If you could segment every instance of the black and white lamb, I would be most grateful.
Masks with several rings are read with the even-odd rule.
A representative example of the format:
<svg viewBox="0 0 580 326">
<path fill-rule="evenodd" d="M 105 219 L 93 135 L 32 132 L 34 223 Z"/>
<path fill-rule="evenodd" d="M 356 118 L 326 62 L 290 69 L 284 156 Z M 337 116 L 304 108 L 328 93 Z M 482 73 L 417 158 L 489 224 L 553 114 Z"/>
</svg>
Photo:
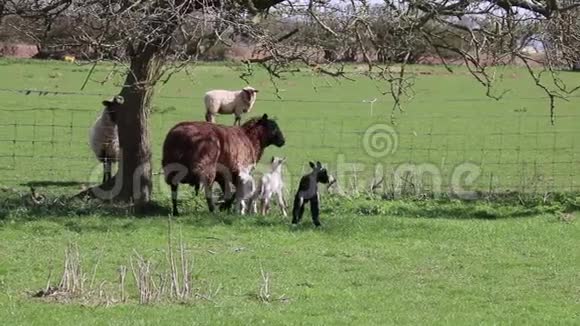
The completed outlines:
<svg viewBox="0 0 580 326">
<path fill-rule="evenodd" d="M 318 228 L 321 224 L 319 219 L 320 205 L 320 198 L 318 190 L 318 183 L 329 184 L 333 182 L 329 176 L 327 171 L 320 162 L 316 162 L 316 166 L 313 162 L 309 162 L 310 167 L 313 169 L 311 173 L 303 176 L 300 180 L 299 186 L 294 199 L 292 224 L 295 225 L 301 220 L 304 212 L 304 207 L 306 203 L 310 202 L 310 206 L 313 223 Z"/>
</svg>

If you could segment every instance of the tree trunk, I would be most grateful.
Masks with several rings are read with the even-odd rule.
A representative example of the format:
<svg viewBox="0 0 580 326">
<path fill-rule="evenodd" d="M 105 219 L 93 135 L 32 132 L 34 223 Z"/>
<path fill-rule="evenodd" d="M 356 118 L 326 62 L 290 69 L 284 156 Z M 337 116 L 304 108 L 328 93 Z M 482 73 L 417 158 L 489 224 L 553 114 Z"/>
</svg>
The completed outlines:
<svg viewBox="0 0 580 326">
<path fill-rule="evenodd" d="M 329 62 L 332 62 L 336 61 L 336 54 L 334 50 L 324 49 L 324 59 Z"/>
<path fill-rule="evenodd" d="M 151 199 L 152 183 L 151 148 L 149 123 L 150 103 L 153 93 L 153 86 L 161 67 L 156 48 L 152 46 L 145 46 L 130 55 L 131 65 L 121 94 L 125 101 L 123 107 L 119 113 L 118 124 L 119 138 L 121 153 L 117 174 L 114 179 L 116 191 L 113 195 L 115 199 L 134 203 L 137 212 L 144 211 Z"/>
</svg>

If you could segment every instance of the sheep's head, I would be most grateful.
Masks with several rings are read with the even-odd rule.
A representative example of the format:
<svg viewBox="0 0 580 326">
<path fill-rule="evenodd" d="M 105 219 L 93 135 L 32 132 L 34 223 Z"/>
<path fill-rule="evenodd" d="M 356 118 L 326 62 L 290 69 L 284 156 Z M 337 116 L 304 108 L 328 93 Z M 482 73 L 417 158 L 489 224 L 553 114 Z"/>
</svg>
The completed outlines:
<svg viewBox="0 0 580 326">
<path fill-rule="evenodd" d="M 275 120 L 269 119 L 267 114 L 264 114 L 257 123 L 262 126 L 266 128 L 265 139 L 267 145 L 273 144 L 278 147 L 282 147 L 285 143 L 285 138 Z"/>
<path fill-rule="evenodd" d="M 251 86 L 247 86 L 242 89 L 242 93 L 246 102 L 250 106 L 242 112 L 246 113 L 251 110 L 251 106 L 255 100 L 256 99 L 256 95 L 259 91 Z"/>
<path fill-rule="evenodd" d="M 272 170 L 276 170 L 277 169 L 281 166 L 282 166 L 286 159 L 285 157 L 272 157 L 271 162 L 271 166 Z"/>
<path fill-rule="evenodd" d="M 105 106 L 105 112 L 109 117 L 113 123 L 117 123 L 117 111 L 121 106 L 124 102 L 124 98 L 122 96 L 118 95 L 109 100 L 105 100 L 101 103 Z"/>
<path fill-rule="evenodd" d="M 322 165 L 318 160 L 315 165 L 313 162 L 309 162 L 310 167 L 313 169 L 313 173 L 317 174 L 316 175 L 317 182 L 325 184 L 327 184 L 331 181 L 327 171 Z"/>
<path fill-rule="evenodd" d="M 251 173 L 254 169 L 256 165 L 254 163 L 244 166 L 245 165 L 240 165 L 238 169 L 239 169 L 239 174 L 242 175 L 242 174 L 246 175 L 250 175 Z"/>
</svg>

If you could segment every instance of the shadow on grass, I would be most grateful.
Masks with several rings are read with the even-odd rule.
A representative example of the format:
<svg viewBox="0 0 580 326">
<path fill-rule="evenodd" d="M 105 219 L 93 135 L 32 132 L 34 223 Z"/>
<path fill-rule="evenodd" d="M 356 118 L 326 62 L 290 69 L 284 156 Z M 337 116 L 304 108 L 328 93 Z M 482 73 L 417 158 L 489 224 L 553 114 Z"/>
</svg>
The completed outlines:
<svg viewBox="0 0 580 326">
<path fill-rule="evenodd" d="M 85 185 L 86 183 L 74 181 L 32 181 L 28 182 L 19 184 L 22 186 L 31 187 L 48 187 L 52 186 L 59 187 L 68 187 Z"/>
<path fill-rule="evenodd" d="M 326 230 L 325 225 L 331 218 L 335 228 L 339 224 L 349 224 L 348 219 L 354 219 L 384 217 L 398 217 L 452 219 L 480 219 L 491 220 L 511 218 L 523 218 L 565 211 L 572 207 L 578 209 L 576 197 L 559 197 L 547 202 L 523 204 L 519 202 L 462 201 L 450 199 L 402 200 L 382 200 L 378 198 L 349 198 L 327 195 L 322 201 L 321 217 L 323 224 L 322 231 Z M 169 199 L 151 203 L 144 214 L 137 214 L 131 205 L 119 203 L 109 203 L 96 200 L 72 199 L 68 197 L 46 195 L 41 202 L 35 202 L 29 193 L 21 193 L 0 191 L 0 220 L 9 220 L 16 223 L 38 220 L 48 220 L 61 224 L 69 230 L 77 232 L 89 229 L 96 231 L 110 230 L 109 221 L 114 222 L 117 226 L 131 230 L 134 226 L 131 221 L 125 221 L 133 218 L 166 220 L 171 214 L 171 204 Z M 313 230 L 309 209 L 306 210 L 302 222 L 295 228 L 290 227 L 291 217 L 283 218 L 276 209 L 267 217 L 252 215 L 243 216 L 227 212 L 209 213 L 204 199 L 199 196 L 180 199 L 180 211 L 182 215 L 173 219 L 179 223 L 196 227 L 212 227 L 218 225 L 228 225 L 245 226 L 250 230 L 257 227 L 270 228 L 288 227 L 292 230 Z M 84 223 L 82 217 L 94 217 L 103 218 L 99 223 Z M 570 200 L 576 204 L 570 206 Z"/>
<path fill-rule="evenodd" d="M 70 231 L 78 232 L 90 230 L 97 231 L 106 231 L 111 229 L 110 223 L 114 223 L 116 228 L 127 223 L 126 229 L 131 230 L 131 221 L 127 222 L 127 219 L 152 220 L 159 220 L 161 226 L 166 225 L 161 221 L 166 221 L 171 214 L 171 204 L 169 200 L 151 202 L 146 208 L 145 213 L 137 213 L 131 205 L 124 203 L 105 202 L 98 200 L 89 200 L 64 196 L 50 196 L 46 194 L 41 202 L 32 200 L 31 194 L 27 192 L 18 193 L 12 192 L 0 191 L 0 222 L 7 219 L 12 223 L 35 221 L 51 221 L 62 225 Z M 191 197 L 180 200 L 180 216 L 171 218 L 180 224 L 198 227 L 212 227 L 218 225 L 242 225 L 268 227 L 275 227 L 288 222 L 277 216 L 270 216 L 266 218 L 254 215 L 243 216 L 225 211 L 209 212 L 204 198 L 198 197 Z M 96 217 L 101 219 L 101 223 L 87 222 L 89 217 Z"/>
</svg>

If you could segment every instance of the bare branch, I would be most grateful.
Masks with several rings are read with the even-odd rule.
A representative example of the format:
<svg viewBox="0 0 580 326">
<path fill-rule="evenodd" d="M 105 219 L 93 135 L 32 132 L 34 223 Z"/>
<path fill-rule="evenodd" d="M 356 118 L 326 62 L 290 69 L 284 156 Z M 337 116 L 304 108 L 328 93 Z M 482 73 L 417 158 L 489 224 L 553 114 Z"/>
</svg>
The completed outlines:
<svg viewBox="0 0 580 326">
<path fill-rule="evenodd" d="M 310 15 L 316 22 L 318 24 L 327 32 L 331 34 L 332 36 L 337 37 L 338 37 L 337 33 L 334 31 L 329 27 L 315 14 L 313 4 L 314 4 L 314 0 L 309 0 L 308 12 Z"/>
</svg>

